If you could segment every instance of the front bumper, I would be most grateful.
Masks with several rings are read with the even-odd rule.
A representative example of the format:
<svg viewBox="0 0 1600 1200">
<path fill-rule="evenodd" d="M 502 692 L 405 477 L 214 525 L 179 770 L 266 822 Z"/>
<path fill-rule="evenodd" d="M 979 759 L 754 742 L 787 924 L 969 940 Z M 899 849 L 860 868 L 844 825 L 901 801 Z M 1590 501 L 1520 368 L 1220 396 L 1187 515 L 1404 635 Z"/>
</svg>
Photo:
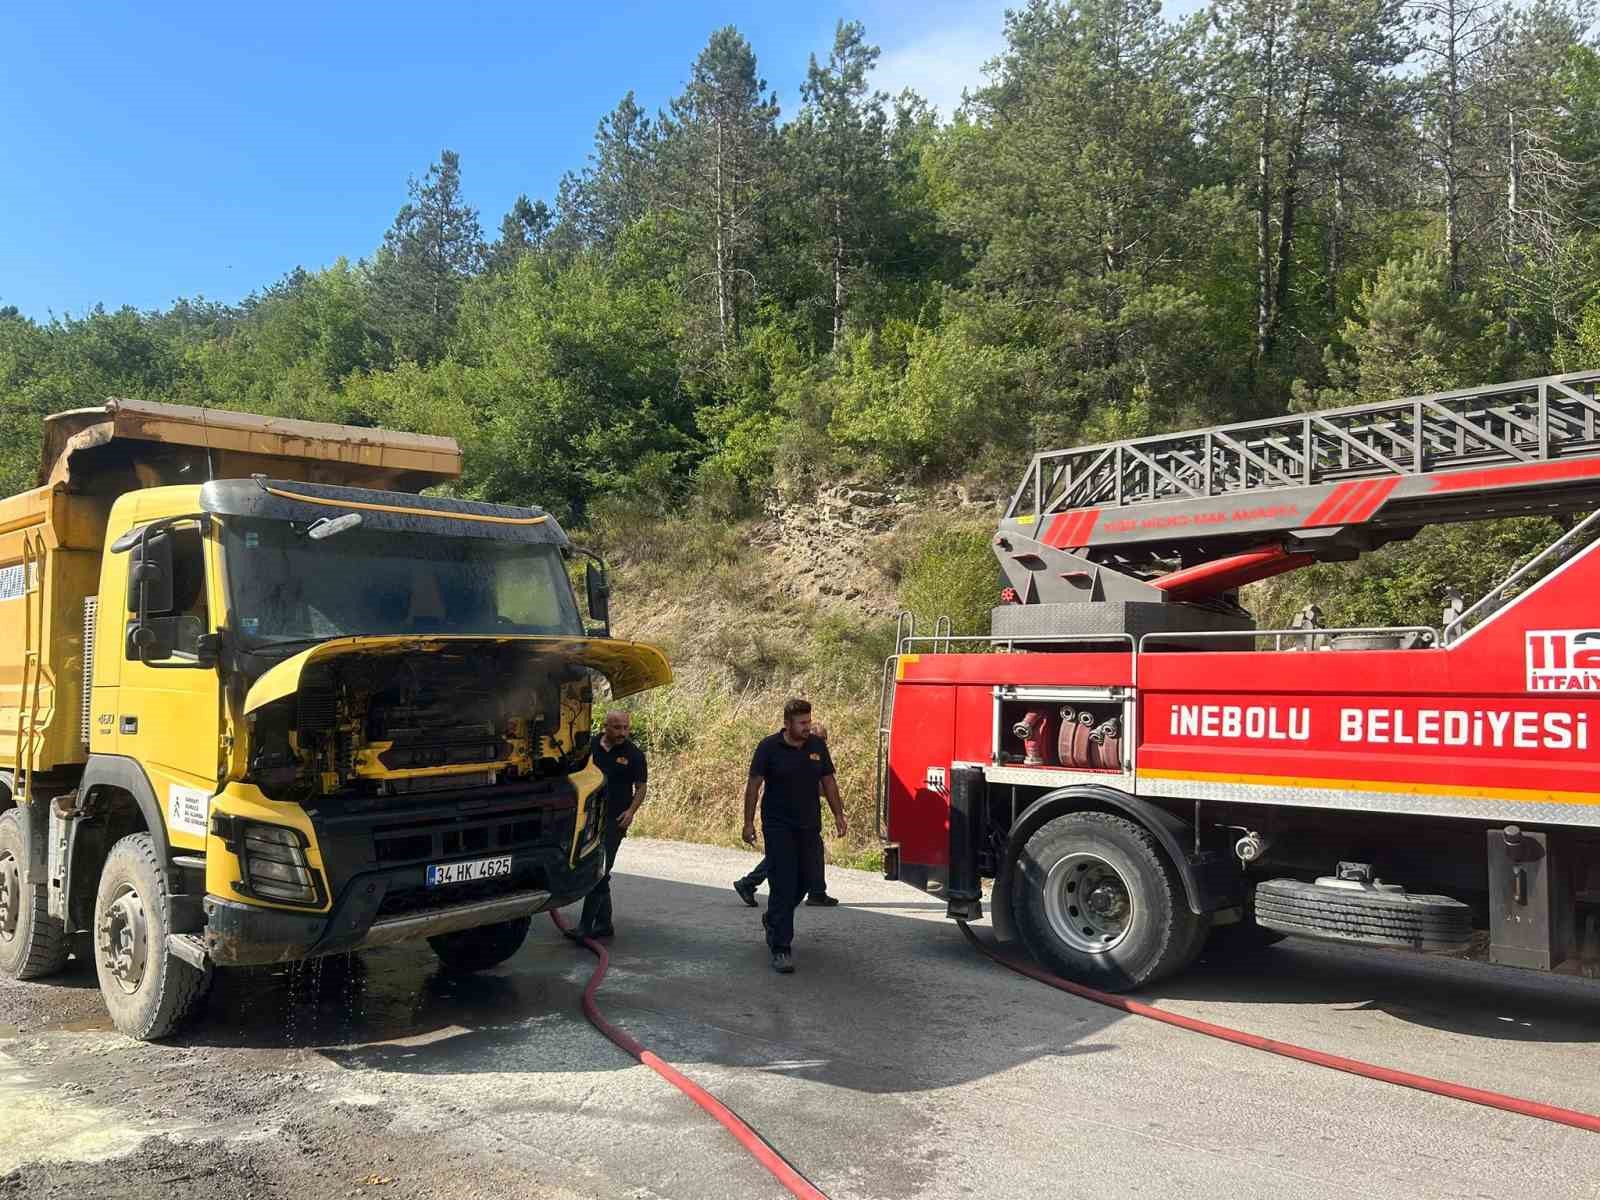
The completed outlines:
<svg viewBox="0 0 1600 1200">
<path fill-rule="evenodd" d="M 305 914 L 207 896 L 204 905 L 207 921 L 205 937 L 206 955 L 222 966 L 258 965 L 301 960 L 365 949 L 483 926 L 565 906 L 587 894 L 604 874 L 604 854 L 592 852 L 568 869 L 563 850 L 537 854 L 543 887 L 518 886 L 517 878 L 485 895 L 478 885 L 466 885 L 466 895 L 454 903 L 448 886 L 441 891 L 434 906 L 383 912 L 391 889 L 398 893 L 413 889 L 415 868 L 368 872 L 354 876 L 346 883 L 329 913 Z"/>
</svg>

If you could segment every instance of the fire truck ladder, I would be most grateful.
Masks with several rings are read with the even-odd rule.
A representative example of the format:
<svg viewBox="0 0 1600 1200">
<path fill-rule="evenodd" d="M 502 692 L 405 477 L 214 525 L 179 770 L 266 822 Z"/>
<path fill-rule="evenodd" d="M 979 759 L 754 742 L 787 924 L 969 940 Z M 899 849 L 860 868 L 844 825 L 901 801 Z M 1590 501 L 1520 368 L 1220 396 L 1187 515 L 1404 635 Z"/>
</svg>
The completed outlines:
<svg viewBox="0 0 1600 1200">
<path fill-rule="evenodd" d="M 1314 560 L 1348 558 L 1434 523 L 1542 513 L 1578 512 L 1600 507 L 1600 371 L 1587 371 L 1043 453 L 1034 456 L 1000 526 L 995 548 L 1022 603 L 1086 597 L 1065 594 L 1061 579 L 1080 589 L 1106 568 L 1164 592 L 1164 599 L 1200 599 Z"/>
</svg>

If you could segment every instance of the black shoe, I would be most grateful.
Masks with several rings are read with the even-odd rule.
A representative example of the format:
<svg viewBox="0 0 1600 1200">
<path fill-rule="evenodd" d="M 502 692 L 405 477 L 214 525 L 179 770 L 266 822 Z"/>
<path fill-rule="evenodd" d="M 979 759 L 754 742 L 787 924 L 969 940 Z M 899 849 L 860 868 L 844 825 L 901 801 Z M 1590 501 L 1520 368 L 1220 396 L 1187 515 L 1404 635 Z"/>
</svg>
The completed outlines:
<svg viewBox="0 0 1600 1200">
<path fill-rule="evenodd" d="M 837 906 L 841 903 L 837 898 L 825 893 L 812 893 L 806 900 L 807 906 L 820 907 L 832 907 Z"/>
<path fill-rule="evenodd" d="M 743 879 L 734 882 L 733 888 L 742 901 L 749 907 L 758 907 L 755 891 L 755 886 Z"/>
<path fill-rule="evenodd" d="M 774 971 L 781 974 L 792 974 L 795 970 L 791 953 L 785 950 L 776 950 L 772 952 L 771 964 Z"/>
<path fill-rule="evenodd" d="M 583 933 L 582 936 L 592 939 L 612 939 L 615 935 L 615 931 L 613 927 L 609 927 L 599 930 L 593 930 Z"/>
</svg>

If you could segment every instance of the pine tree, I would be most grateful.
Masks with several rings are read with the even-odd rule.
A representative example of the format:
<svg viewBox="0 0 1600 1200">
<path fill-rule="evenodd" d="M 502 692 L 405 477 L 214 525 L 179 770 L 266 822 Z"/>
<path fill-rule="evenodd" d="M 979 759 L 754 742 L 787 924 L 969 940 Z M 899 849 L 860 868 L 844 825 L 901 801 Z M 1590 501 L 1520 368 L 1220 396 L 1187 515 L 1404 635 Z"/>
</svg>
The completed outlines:
<svg viewBox="0 0 1600 1200">
<path fill-rule="evenodd" d="M 872 266 L 885 244 L 892 200 L 890 192 L 887 95 L 868 91 L 867 78 L 879 55 L 878 48 L 867 43 L 861 23 L 840 21 L 826 66 L 811 57 L 799 115 L 790 132 L 790 154 L 796 165 L 791 176 L 800 187 L 806 210 L 806 241 L 826 279 L 830 345 L 837 351 L 846 333 L 853 278 Z"/>
<path fill-rule="evenodd" d="M 1422 23 L 1418 47 L 1425 72 L 1422 81 L 1424 139 L 1430 156 L 1429 168 L 1437 180 L 1438 201 L 1443 217 L 1443 241 L 1447 289 L 1454 294 L 1464 287 L 1463 249 L 1468 235 L 1466 220 L 1467 190 L 1474 185 L 1475 148 L 1482 136 L 1480 91 L 1484 82 L 1482 68 L 1494 23 L 1492 0 L 1421 0 L 1412 9 Z"/>
<path fill-rule="evenodd" d="M 422 178 L 409 181 L 411 200 L 400 209 L 371 268 L 375 310 L 399 357 L 427 363 L 442 357 L 466 283 L 483 268 L 484 246 L 477 212 L 462 199 L 459 155 L 447 149 Z"/>
<path fill-rule="evenodd" d="M 543 200 L 530 202 L 526 195 L 520 195 L 502 220 L 499 238 L 488 248 L 485 258 L 485 270 L 494 275 L 508 271 L 524 254 L 542 252 L 550 241 L 555 221 L 554 213 Z"/>
<path fill-rule="evenodd" d="M 1214 118 L 1214 136 L 1232 142 L 1237 163 L 1248 166 L 1250 200 L 1255 226 L 1255 366 L 1260 387 L 1275 362 L 1294 288 L 1296 237 L 1306 203 L 1303 188 L 1316 143 L 1337 125 L 1336 142 L 1375 110 L 1363 100 L 1382 91 L 1385 75 L 1407 57 L 1403 13 L 1397 0 L 1218 0 L 1211 13 L 1218 34 L 1212 50 L 1212 91 L 1221 101 Z"/>
<path fill-rule="evenodd" d="M 777 101 L 759 76 L 755 55 L 748 41 L 731 25 L 715 32 L 695 62 L 686 90 L 671 103 L 671 116 L 663 128 L 668 183 L 664 203 L 680 220 L 690 242 L 690 287 L 703 287 L 710 298 L 711 333 L 724 355 L 739 341 L 742 320 L 757 290 L 757 250 L 766 231 L 767 210 L 775 177 Z"/>
<path fill-rule="evenodd" d="M 969 125 L 951 144 L 945 213 L 950 228 L 975 256 L 969 291 L 982 302 L 961 305 L 985 338 L 1002 339 L 1033 362 L 1041 393 L 1033 406 L 1042 436 L 1052 439 L 1137 433 L 1209 399 L 1203 382 L 1231 360 L 1221 325 L 1233 315 L 1225 303 L 1207 305 L 1202 292 L 1208 256 L 1231 236 L 1236 220 L 1231 199 L 1209 183 L 1204 150 L 1195 140 L 1195 102 L 1182 83 L 1193 76 L 1194 29 L 1163 23 L 1156 0 L 1088 0 L 1071 7 L 1038 0 L 1008 17 L 1008 48 L 997 62 L 990 85 L 971 96 Z"/>
<path fill-rule="evenodd" d="M 659 130 L 629 92 L 598 125 L 593 149 L 582 172 L 565 174 L 560 183 L 557 205 L 560 223 L 569 238 L 579 245 L 612 247 L 625 229 L 645 214 L 657 199 Z"/>
</svg>

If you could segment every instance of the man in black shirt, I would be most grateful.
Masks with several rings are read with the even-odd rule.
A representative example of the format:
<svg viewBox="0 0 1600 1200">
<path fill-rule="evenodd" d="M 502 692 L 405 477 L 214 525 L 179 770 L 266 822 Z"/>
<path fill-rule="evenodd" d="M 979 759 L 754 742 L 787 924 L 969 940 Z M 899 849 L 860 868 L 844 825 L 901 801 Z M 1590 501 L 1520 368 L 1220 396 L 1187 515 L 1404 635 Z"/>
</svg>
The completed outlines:
<svg viewBox="0 0 1600 1200">
<path fill-rule="evenodd" d="M 600 737 L 594 747 L 593 760 L 605 776 L 604 795 L 605 810 L 604 823 L 605 875 L 585 899 L 578 931 L 583 936 L 600 938 L 614 936 L 610 879 L 620 845 L 630 824 L 646 796 L 648 771 L 645 755 L 630 739 L 631 717 L 626 711 L 614 710 L 606 715 Z"/>
<path fill-rule="evenodd" d="M 756 841 L 755 815 L 759 798 L 766 857 L 770 873 L 770 900 L 763 921 L 775 971 L 792 974 L 793 914 L 803 895 L 822 891 L 823 851 L 819 799 L 825 794 L 840 838 L 848 829 L 827 744 L 811 732 L 811 705 L 806 700 L 792 699 L 784 705 L 784 729 L 761 740 L 753 756 L 744 798 L 744 840 L 753 846 Z"/>
</svg>

